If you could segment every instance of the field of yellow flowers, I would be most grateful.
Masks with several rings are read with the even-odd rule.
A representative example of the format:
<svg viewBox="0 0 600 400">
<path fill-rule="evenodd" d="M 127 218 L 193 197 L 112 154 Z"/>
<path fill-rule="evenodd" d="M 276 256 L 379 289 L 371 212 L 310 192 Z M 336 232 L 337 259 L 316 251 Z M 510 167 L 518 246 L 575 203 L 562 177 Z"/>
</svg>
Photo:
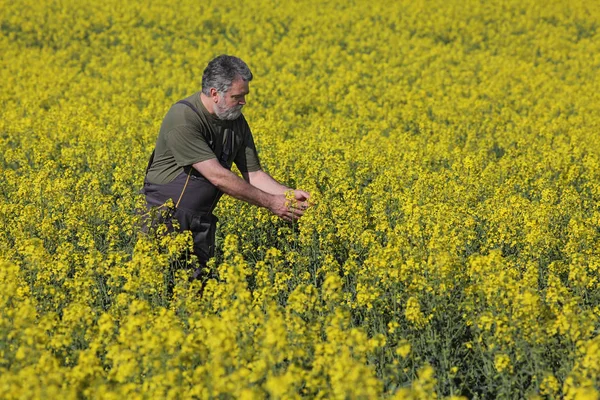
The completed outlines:
<svg viewBox="0 0 600 400">
<path fill-rule="evenodd" d="M 600 387 L 600 5 L 596 0 L 411 0 L 179 1 L 0 0 L 0 398 L 202 399 L 207 398 L 475 398 L 598 399 Z M 234 54 L 247 62 L 254 74 L 245 114 L 253 131 L 264 169 L 284 183 L 310 191 L 316 205 L 296 224 L 287 224 L 263 210 L 227 197 L 219 204 L 218 250 L 202 298 L 198 282 L 188 283 L 189 270 L 176 267 L 191 244 L 187 235 L 141 235 L 135 209 L 144 203 L 138 190 L 164 114 L 174 102 L 199 90 L 206 62 L 220 54 Z"/>
</svg>

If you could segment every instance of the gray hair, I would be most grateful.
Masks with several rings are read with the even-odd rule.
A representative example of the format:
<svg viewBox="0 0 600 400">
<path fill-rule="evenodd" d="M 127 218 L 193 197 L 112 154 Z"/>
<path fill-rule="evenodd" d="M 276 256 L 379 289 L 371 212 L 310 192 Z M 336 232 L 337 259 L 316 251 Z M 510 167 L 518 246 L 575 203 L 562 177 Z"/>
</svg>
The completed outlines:
<svg viewBox="0 0 600 400">
<path fill-rule="evenodd" d="M 210 89 L 215 88 L 221 94 L 226 93 L 230 88 L 233 82 L 236 78 L 240 78 L 247 82 L 251 81 L 253 77 L 252 73 L 246 63 L 239 58 L 227 55 L 220 55 L 209 62 L 203 73 L 202 80 L 202 91 L 205 95 L 210 96 Z"/>
</svg>

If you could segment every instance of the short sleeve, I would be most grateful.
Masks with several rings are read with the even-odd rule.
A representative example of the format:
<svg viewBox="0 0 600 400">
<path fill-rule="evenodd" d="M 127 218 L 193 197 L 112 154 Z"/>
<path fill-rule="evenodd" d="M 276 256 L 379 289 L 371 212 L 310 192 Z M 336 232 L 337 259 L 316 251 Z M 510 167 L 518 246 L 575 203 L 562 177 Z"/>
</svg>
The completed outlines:
<svg viewBox="0 0 600 400">
<path fill-rule="evenodd" d="M 252 134 L 248 128 L 245 138 L 245 143 L 236 156 L 234 161 L 240 172 L 253 172 L 261 169 L 258 155 L 253 138 Z"/>
<path fill-rule="evenodd" d="M 167 146 L 172 153 L 178 166 L 182 167 L 203 161 L 216 158 L 216 156 L 211 149 L 204 136 L 197 128 L 189 125 L 183 125 L 173 129 L 166 134 L 166 142 Z"/>
</svg>

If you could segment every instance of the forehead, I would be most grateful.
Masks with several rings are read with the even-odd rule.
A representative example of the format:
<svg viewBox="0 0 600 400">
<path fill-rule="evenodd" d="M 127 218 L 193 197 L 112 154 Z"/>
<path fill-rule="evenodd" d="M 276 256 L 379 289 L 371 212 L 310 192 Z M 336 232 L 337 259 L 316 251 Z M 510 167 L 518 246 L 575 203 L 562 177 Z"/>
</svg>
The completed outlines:
<svg viewBox="0 0 600 400">
<path fill-rule="evenodd" d="M 248 94 L 249 92 L 249 82 L 244 80 L 240 78 L 233 80 L 231 87 L 226 93 L 234 96 L 237 95 Z"/>
</svg>

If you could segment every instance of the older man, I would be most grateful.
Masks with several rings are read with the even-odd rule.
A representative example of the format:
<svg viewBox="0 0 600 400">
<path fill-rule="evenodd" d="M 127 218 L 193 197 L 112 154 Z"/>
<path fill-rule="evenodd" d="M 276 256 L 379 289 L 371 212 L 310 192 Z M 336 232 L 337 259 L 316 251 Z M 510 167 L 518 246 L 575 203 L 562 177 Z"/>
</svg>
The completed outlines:
<svg viewBox="0 0 600 400">
<path fill-rule="evenodd" d="M 297 203 L 295 207 L 290 207 L 284 194 L 291 189 L 279 183 L 261 169 L 251 130 L 242 113 L 249 90 L 249 84 L 253 76 L 247 65 L 237 57 L 222 55 L 209 62 L 202 75 L 202 90 L 174 104 L 164 117 L 153 154 L 149 162 L 142 192 L 146 195 L 148 209 L 163 207 L 170 198 L 176 206 L 174 216 L 179 223 L 181 230 L 191 230 L 194 242 L 194 252 L 203 266 L 214 253 L 214 238 L 217 219 L 212 213 L 223 193 L 255 205 L 267 208 L 274 214 L 287 221 L 298 219 L 303 215 L 310 194 L 301 190 L 292 190 Z M 229 170 L 234 162 L 242 174 L 243 179 Z"/>
</svg>

